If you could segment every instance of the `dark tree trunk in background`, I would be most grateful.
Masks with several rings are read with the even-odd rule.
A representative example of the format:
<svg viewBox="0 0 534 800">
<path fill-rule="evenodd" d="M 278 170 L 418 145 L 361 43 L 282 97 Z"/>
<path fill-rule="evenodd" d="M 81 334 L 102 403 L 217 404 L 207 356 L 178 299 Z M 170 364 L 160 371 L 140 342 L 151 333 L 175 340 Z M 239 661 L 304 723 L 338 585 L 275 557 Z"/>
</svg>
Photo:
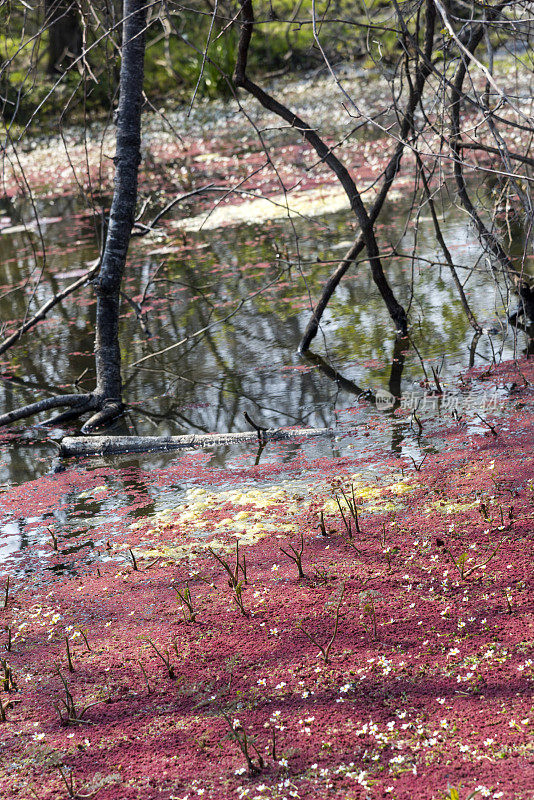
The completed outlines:
<svg viewBox="0 0 534 800">
<path fill-rule="evenodd" d="M 96 375 L 96 396 L 102 399 L 104 405 L 97 414 L 86 423 L 84 430 L 90 430 L 105 421 L 105 417 L 114 416 L 122 407 L 121 359 L 118 333 L 120 290 L 136 209 L 141 137 L 141 113 L 144 71 L 145 31 L 147 10 L 145 0 L 123 0 L 123 39 L 120 78 L 120 93 L 117 123 L 115 166 L 115 183 L 106 240 L 100 272 L 94 284 L 97 297 L 95 353 Z"/>
<path fill-rule="evenodd" d="M 69 0 L 45 0 L 45 25 L 48 30 L 48 60 L 47 69 L 50 74 L 55 74 L 65 72 L 82 52 L 82 36 L 78 4 Z"/>
</svg>

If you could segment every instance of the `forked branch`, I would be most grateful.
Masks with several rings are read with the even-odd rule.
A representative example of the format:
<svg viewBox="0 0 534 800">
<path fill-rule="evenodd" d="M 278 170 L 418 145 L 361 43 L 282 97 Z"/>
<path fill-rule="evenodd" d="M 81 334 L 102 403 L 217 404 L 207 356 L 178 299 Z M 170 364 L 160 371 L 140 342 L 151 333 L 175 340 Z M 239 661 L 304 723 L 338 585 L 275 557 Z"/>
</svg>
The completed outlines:
<svg viewBox="0 0 534 800">
<path fill-rule="evenodd" d="M 343 187 L 361 230 L 362 248 L 366 249 L 373 279 L 385 303 L 389 313 L 398 331 L 405 335 L 407 331 L 407 316 L 405 310 L 396 299 L 384 273 L 374 229 L 374 222 L 369 215 L 364 205 L 357 187 L 348 170 L 312 127 L 292 111 L 262 89 L 247 76 L 248 53 L 254 26 L 253 0 L 242 0 L 241 9 L 241 29 L 236 64 L 233 77 L 236 86 L 244 89 L 257 99 L 265 109 L 274 113 L 300 133 L 314 149 L 319 157 L 334 173 Z"/>
</svg>

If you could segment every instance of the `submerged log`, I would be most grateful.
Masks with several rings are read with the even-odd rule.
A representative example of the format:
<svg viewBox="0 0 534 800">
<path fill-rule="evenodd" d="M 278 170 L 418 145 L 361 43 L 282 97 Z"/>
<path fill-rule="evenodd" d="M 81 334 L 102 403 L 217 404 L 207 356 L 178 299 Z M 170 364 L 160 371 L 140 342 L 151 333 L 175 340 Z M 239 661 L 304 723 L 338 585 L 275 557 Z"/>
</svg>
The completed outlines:
<svg viewBox="0 0 534 800">
<path fill-rule="evenodd" d="M 64 457 L 81 456 L 91 456 L 137 452 L 150 452 L 167 451 L 184 448 L 212 447 L 251 442 L 258 442 L 257 432 L 246 432 L 232 433 L 170 436 L 94 436 L 64 437 L 61 442 L 60 449 L 60 455 Z M 297 428 L 293 429 L 266 429 L 262 441 L 305 438 L 337 434 L 337 430 L 330 428 Z"/>
</svg>

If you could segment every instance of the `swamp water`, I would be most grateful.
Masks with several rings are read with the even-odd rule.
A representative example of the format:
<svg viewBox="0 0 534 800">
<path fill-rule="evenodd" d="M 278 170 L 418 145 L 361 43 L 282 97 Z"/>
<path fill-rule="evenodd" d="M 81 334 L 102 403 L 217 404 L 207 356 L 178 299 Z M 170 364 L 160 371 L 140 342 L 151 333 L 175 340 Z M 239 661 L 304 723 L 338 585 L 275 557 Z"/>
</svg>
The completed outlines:
<svg viewBox="0 0 534 800">
<path fill-rule="evenodd" d="M 471 308 L 486 332 L 474 340 L 451 277 L 437 250 L 431 219 L 418 217 L 418 259 L 410 258 L 414 229 L 404 230 L 408 207 L 402 199 L 388 205 L 379 232 L 383 245 L 393 244 L 403 256 L 385 260 L 389 279 L 401 302 L 410 307 L 412 344 L 404 350 L 395 347 L 394 329 L 363 261 L 348 273 L 329 305 L 313 347 L 315 359 L 299 357 L 297 348 L 322 284 L 350 244 L 354 234 L 352 218 L 346 210 L 302 216 L 250 222 L 237 210 L 219 227 L 207 225 L 200 231 L 184 230 L 176 215 L 157 236 L 138 240 L 132 246 L 125 280 L 121 337 L 126 398 L 131 410 L 113 429 L 118 434 L 152 435 L 248 430 L 243 411 L 267 427 L 303 426 L 339 428 L 339 435 L 311 439 L 300 444 L 276 442 L 259 452 L 255 445 L 221 447 L 198 455 L 195 463 L 177 452 L 89 460 L 75 465 L 61 465 L 62 484 L 44 491 L 61 493 L 54 503 L 41 502 L 39 480 L 53 470 L 57 442 L 68 430 L 33 428 L 6 431 L 0 451 L 1 517 L 0 560 L 34 542 L 49 543 L 51 523 L 64 542 L 72 537 L 72 548 L 64 548 L 65 557 L 81 550 L 90 558 L 120 526 L 180 504 L 193 487 L 210 482 L 220 492 L 242 482 L 268 488 L 274 481 L 267 468 L 276 468 L 277 486 L 311 485 L 318 475 L 298 463 L 345 457 L 366 459 L 366 468 L 380 472 L 380 452 L 398 457 L 400 470 L 433 448 L 440 424 L 450 424 L 453 406 L 473 430 L 484 430 L 478 417 L 489 403 L 498 409 L 498 396 L 486 397 L 483 386 L 460 395 L 456 377 L 466 369 L 520 356 L 530 347 L 527 334 L 506 324 L 506 310 L 517 306 L 500 277 L 492 275 L 464 213 L 450 204 L 442 228 L 459 269 Z M 41 230 L 22 231 L 19 223 L 32 217 L 30 205 L 1 203 L 0 258 L 3 269 L 0 317 L 8 328 L 25 314 L 27 293 L 11 289 L 35 280 L 46 251 L 45 279 L 36 288 L 33 308 L 81 274 L 96 255 L 94 216 L 71 197 L 35 201 Z M 0 405 L 6 410 L 61 390 L 69 393 L 75 380 L 81 389 L 91 389 L 94 300 L 90 287 L 68 298 L 15 347 L 1 357 Z M 358 396 L 364 390 L 394 393 L 406 407 L 416 407 L 424 426 L 423 433 L 386 403 L 381 407 Z M 434 385 L 433 366 L 447 395 L 440 401 L 427 395 Z M 20 504 L 9 501 L 13 487 L 21 487 Z M 150 479 L 168 468 L 173 480 Z M 190 208 L 190 218 L 203 210 Z M 157 350 L 166 353 L 145 359 Z"/>
</svg>

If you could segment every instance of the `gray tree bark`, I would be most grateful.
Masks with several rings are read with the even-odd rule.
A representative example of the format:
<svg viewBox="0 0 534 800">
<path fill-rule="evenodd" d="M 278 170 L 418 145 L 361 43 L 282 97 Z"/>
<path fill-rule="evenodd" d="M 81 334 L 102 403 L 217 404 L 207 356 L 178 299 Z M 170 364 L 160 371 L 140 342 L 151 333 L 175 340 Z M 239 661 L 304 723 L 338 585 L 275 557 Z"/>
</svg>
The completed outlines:
<svg viewBox="0 0 534 800">
<path fill-rule="evenodd" d="M 94 391 L 86 394 L 58 395 L 14 410 L 0 416 L 0 426 L 52 409 L 69 408 L 47 422 L 56 424 L 76 418 L 88 412 L 95 412 L 81 429 L 85 434 L 103 425 L 123 412 L 120 345 L 118 334 L 120 299 L 120 290 L 134 221 L 137 198 L 138 174 L 140 160 L 142 95 L 144 74 L 145 34 L 147 14 L 147 0 L 123 0 L 122 56 L 120 74 L 120 93 L 117 123 L 115 165 L 115 182 L 105 246 L 98 275 L 94 282 L 97 299 L 95 348 L 96 385 Z"/>
<path fill-rule="evenodd" d="M 222 434 L 197 434 L 173 436 L 109 436 L 101 435 L 86 437 L 64 437 L 61 442 L 60 456 L 65 457 L 96 456 L 136 452 L 150 452 L 167 451 L 184 448 L 214 447 L 238 443 L 259 442 L 258 433 L 246 431 Z M 266 429 L 264 441 L 293 439 L 297 440 L 307 438 L 334 435 L 339 432 L 347 434 L 346 430 L 339 431 L 331 428 L 301 428 L 297 429 Z"/>
<path fill-rule="evenodd" d="M 141 136 L 141 114 L 144 70 L 145 34 L 147 9 L 146 0 L 123 0 L 123 38 L 119 104 L 118 108 L 115 163 L 115 183 L 105 246 L 99 275 L 94 283 L 97 297 L 95 353 L 96 375 L 95 395 L 101 399 L 102 407 L 84 426 L 85 432 L 93 429 L 122 410 L 122 392 L 121 361 L 118 330 L 121 285 L 134 221 L 137 197 Z"/>
</svg>

